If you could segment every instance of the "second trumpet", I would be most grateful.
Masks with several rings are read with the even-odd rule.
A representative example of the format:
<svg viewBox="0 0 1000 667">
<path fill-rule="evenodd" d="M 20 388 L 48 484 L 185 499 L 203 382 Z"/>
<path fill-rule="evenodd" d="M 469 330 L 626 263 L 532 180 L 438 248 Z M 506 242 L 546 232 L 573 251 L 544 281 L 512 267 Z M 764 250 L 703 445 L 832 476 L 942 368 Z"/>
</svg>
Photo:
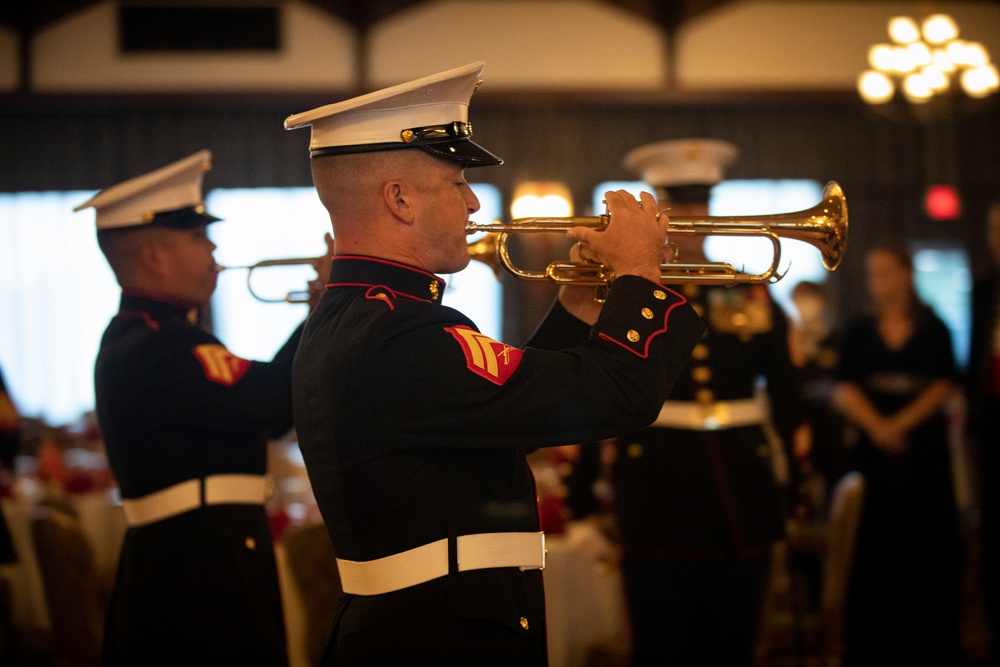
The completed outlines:
<svg viewBox="0 0 1000 667">
<path fill-rule="evenodd" d="M 282 297 L 276 297 L 266 296 L 254 290 L 252 279 L 254 271 L 270 267 L 281 267 L 306 265 L 315 266 L 318 258 L 283 258 L 279 259 L 268 259 L 259 261 L 251 265 L 239 266 L 232 266 L 216 265 L 216 271 L 240 269 L 247 270 L 246 284 L 248 292 L 257 300 L 265 303 L 307 303 L 311 297 L 308 289 L 302 290 L 289 291 Z"/>
</svg>

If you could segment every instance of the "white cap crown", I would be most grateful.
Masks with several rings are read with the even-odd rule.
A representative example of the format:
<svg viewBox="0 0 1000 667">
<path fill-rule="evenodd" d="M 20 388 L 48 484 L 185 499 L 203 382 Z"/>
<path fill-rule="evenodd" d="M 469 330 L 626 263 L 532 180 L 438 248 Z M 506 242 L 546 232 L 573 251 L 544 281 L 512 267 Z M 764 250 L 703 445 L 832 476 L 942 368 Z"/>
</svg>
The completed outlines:
<svg viewBox="0 0 1000 667">
<path fill-rule="evenodd" d="M 627 153 L 623 161 L 626 168 L 640 176 L 645 183 L 655 187 L 666 187 L 690 185 L 715 185 L 724 179 L 725 170 L 738 158 L 738 149 L 731 143 L 715 139 L 681 139 L 655 142 L 638 147 Z"/>
<path fill-rule="evenodd" d="M 205 213 L 201 186 L 204 173 L 211 168 L 211 152 L 206 149 L 163 167 L 104 189 L 72 210 L 77 211 L 92 207 L 96 212 L 96 225 L 98 229 L 130 227 L 152 224 L 174 227 L 188 227 L 206 223 L 219 219 Z"/>
<path fill-rule="evenodd" d="M 310 151 L 312 157 L 419 147 L 441 158 L 456 160 L 470 166 L 501 164 L 502 160 L 471 141 L 472 129 L 468 121 L 468 110 L 470 98 L 480 84 L 484 62 L 474 63 L 290 116 L 284 122 L 285 129 L 311 128 Z"/>
</svg>

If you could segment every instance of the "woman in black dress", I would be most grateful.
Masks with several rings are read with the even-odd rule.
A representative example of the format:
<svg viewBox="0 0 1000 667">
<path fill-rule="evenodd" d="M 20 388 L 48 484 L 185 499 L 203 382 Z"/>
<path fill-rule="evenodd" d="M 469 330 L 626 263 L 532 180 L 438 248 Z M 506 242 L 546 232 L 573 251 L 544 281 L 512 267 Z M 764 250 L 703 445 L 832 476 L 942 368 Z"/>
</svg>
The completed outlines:
<svg viewBox="0 0 1000 667">
<path fill-rule="evenodd" d="M 912 259 L 906 249 L 878 245 L 866 256 L 868 285 L 873 308 L 870 315 L 858 318 L 845 329 L 836 399 L 856 437 L 853 449 L 854 466 L 865 478 L 865 493 L 847 600 L 846 665 L 932 664 L 939 666 L 962 665 L 960 638 L 960 580 L 962 556 L 948 445 L 948 423 L 943 408 L 957 390 L 956 371 L 949 331 L 938 317 L 919 300 L 914 287 Z"/>
</svg>

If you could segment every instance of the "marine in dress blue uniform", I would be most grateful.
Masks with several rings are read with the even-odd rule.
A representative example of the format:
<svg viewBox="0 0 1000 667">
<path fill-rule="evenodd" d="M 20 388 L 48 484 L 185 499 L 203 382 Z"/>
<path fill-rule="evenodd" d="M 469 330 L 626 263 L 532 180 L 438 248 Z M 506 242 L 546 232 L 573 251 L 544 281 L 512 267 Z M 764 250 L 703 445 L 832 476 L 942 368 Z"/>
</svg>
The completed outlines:
<svg viewBox="0 0 1000 667">
<path fill-rule="evenodd" d="M 440 303 L 446 285 L 431 266 L 419 252 L 408 263 L 379 252 L 350 253 L 357 236 L 341 233 L 358 221 L 344 220 L 321 161 L 369 152 L 410 152 L 416 164 L 453 174 L 461 208 L 449 209 L 452 194 L 415 200 L 420 208 L 434 203 L 434 214 L 416 221 L 440 230 L 441 245 L 459 240 L 468 263 L 463 228 L 478 204 L 461 175 L 465 167 L 500 164 L 500 160 L 472 141 L 466 111 L 484 64 L 473 64 L 288 118 L 287 128 L 311 126 L 314 179 L 333 220 L 337 251 L 326 291 L 308 323 L 296 357 L 293 376 L 296 427 L 312 486 L 332 540 L 344 591 L 323 665 L 543 665 L 547 663 L 543 587 L 544 542 L 539 523 L 533 479 L 524 454 L 535 448 L 621 434 L 650 423 L 704 328 L 682 295 L 640 275 L 622 275 L 614 282 L 596 324 L 589 326 L 557 301 L 526 348 L 515 348 L 483 335 L 465 315 Z M 377 206 L 399 206 L 400 180 L 373 188 L 394 198 Z M 371 226 L 381 228 L 386 218 L 372 216 Z M 450 209 L 447 227 L 436 217 Z"/>
<path fill-rule="evenodd" d="M 786 512 L 784 493 L 775 476 L 775 451 L 764 425 L 771 423 L 787 444 L 803 417 L 797 407 L 799 382 L 789 353 L 787 318 L 763 285 L 727 287 L 690 284 L 676 287 L 704 319 L 707 329 L 652 426 L 615 441 L 616 457 L 611 473 L 615 521 L 622 552 L 622 570 L 633 633 L 633 665 L 751 665 L 755 633 L 773 545 L 784 536 Z M 625 165 L 658 191 L 659 205 L 677 216 L 707 216 L 710 191 L 738 155 L 731 143 L 713 139 L 683 139 L 657 142 L 638 147 L 625 156 Z M 702 237 L 677 237 L 670 239 L 680 245 L 679 263 L 704 262 Z M 766 378 L 767 403 L 759 399 L 758 378 Z M 582 457 L 597 457 L 596 446 L 585 445 Z M 573 479 L 572 489 L 590 488 L 588 483 Z"/>
<path fill-rule="evenodd" d="M 8 484 L 13 475 L 15 459 L 20 446 L 20 417 L 15 405 L 8 391 L 2 371 L 0 369 L 0 474 L 7 479 L 0 479 L 0 485 Z M 0 564 L 12 563 L 17 561 L 17 553 L 4 515 L 0 511 Z"/>
<path fill-rule="evenodd" d="M 199 326 L 199 312 L 213 292 L 215 268 L 204 226 L 218 219 L 206 213 L 201 200 L 201 175 L 209 168 L 210 152 L 203 151 L 105 190 L 77 208 L 95 207 L 99 241 L 123 288 L 120 309 L 104 332 L 95 368 L 96 410 L 110 465 L 118 483 L 128 523 L 106 620 L 103 657 L 104 665 L 287 665 L 285 633 L 275 559 L 264 502 L 267 496 L 266 447 L 268 438 L 282 435 L 292 426 L 291 367 L 301 325 L 270 362 L 251 361 L 232 355 L 216 337 Z M 189 271 L 185 284 L 195 284 L 205 301 L 136 279 L 135 258 L 151 252 L 150 235 L 166 235 L 166 244 L 181 237 L 198 248 L 197 260 L 162 260 L 168 271 Z M 133 256 L 123 264 L 122 253 Z"/>
</svg>

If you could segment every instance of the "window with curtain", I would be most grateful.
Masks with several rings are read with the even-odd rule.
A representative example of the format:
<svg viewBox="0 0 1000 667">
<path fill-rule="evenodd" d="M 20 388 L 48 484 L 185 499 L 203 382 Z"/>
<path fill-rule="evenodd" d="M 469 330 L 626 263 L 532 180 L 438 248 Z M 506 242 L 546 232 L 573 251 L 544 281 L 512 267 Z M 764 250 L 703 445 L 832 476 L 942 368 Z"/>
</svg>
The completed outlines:
<svg viewBox="0 0 1000 667">
<path fill-rule="evenodd" d="M 117 310 L 120 292 L 112 272 L 97 245 L 92 209 L 74 214 L 72 208 L 90 198 L 92 191 L 0 193 L 0 222 L 3 241 L 0 248 L 0 359 L 13 398 L 22 416 L 39 418 L 52 425 L 74 423 L 94 406 L 93 368 L 101 336 L 110 318 Z"/>
<path fill-rule="evenodd" d="M 219 246 L 214 255 L 221 265 L 234 267 L 252 265 L 263 260 L 314 257 L 326 253 L 324 234 L 331 231 L 329 218 L 313 188 L 253 188 L 249 189 L 213 189 L 206 198 L 207 210 L 224 220 L 209 225 L 210 237 Z M 268 267 L 255 269 L 248 279 L 248 270 L 234 269 L 222 271 L 213 301 L 214 331 L 234 354 L 253 359 L 270 359 L 308 312 L 307 305 L 279 302 L 288 294 L 306 289 L 307 282 L 315 278 L 315 272 L 309 265 L 287 267 Z M 465 312 L 488 335 L 499 338 L 501 323 L 501 291 L 491 269 L 478 262 L 459 273 L 443 277 L 448 282 L 441 302 Z M 482 223 L 499 217 L 501 195 L 493 185 L 472 184 L 473 189 L 480 200 L 481 208 L 473 217 Z M 280 301 L 276 303 L 260 301 L 250 293 L 251 288 L 260 297 Z"/>
<path fill-rule="evenodd" d="M 968 256 L 964 249 L 956 246 L 953 240 L 927 241 L 910 244 L 914 262 L 914 279 L 919 296 L 943 320 L 950 330 L 956 362 L 960 369 L 965 369 L 968 363 L 971 328 L 971 299 L 972 279 Z"/>
<path fill-rule="evenodd" d="M 118 308 L 120 289 L 97 243 L 92 209 L 75 213 L 71 210 L 94 194 L 89 191 L 0 194 L 0 360 L 8 387 L 21 414 L 54 425 L 73 424 L 94 407 L 93 370 L 101 335 Z M 325 254 L 324 234 L 330 230 L 329 219 L 312 188 L 216 189 L 207 194 L 207 209 L 222 220 L 207 227 L 217 246 L 216 261 L 225 266 L 250 265 L 264 259 L 310 257 Z M 308 312 L 304 304 L 258 302 L 247 290 L 247 270 L 223 270 L 212 304 L 214 333 L 236 354 L 253 359 L 269 359 Z M 501 337 L 501 289 L 489 266 L 473 261 L 465 271 L 448 276 L 443 302 L 467 313 L 490 337 Z M 302 290 L 315 274 L 309 265 L 285 269 L 263 269 L 253 275 L 253 288 L 267 298 L 283 298 L 288 292 Z M 482 207 L 473 218 L 481 223 L 501 217 L 500 191 L 488 184 L 472 184 Z"/>
</svg>

